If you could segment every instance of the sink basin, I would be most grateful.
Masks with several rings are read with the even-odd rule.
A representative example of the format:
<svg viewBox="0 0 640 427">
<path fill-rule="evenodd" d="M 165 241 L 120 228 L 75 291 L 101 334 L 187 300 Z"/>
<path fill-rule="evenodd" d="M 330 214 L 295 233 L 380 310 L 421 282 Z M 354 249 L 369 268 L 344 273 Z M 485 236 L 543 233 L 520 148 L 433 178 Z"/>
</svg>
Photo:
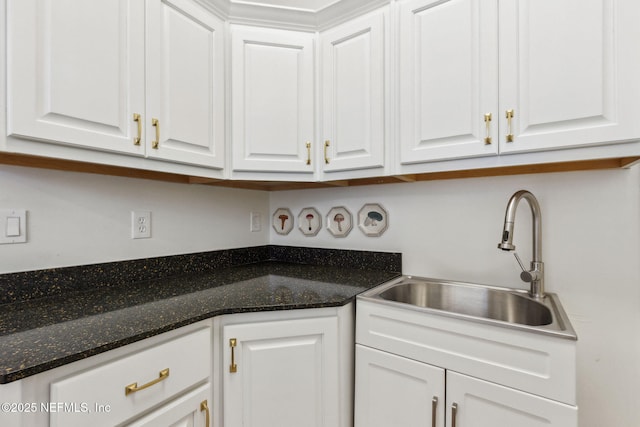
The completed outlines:
<svg viewBox="0 0 640 427">
<path fill-rule="evenodd" d="M 444 280 L 404 276 L 400 278 L 377 287 L 362 294 L 358 297 L 407 308 L 495 324 L 502 326 L 526 329 L 530 331 L 546 333 L 572 339 L 578 339 L 556 295 L 549 292 L 543 300 L 536 300 L 529 297 L 527 291 Z"/>
</svg>

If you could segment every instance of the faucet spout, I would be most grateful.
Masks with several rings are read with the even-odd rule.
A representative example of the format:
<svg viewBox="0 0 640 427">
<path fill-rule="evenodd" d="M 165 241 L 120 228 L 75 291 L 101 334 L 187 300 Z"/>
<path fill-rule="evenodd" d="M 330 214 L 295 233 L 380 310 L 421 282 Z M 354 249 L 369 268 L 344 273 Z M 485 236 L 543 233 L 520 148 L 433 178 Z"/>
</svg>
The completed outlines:
<svg viewBox="0 0 640 427">
<path fill-rule="evenodd" d="M 524 190 L 520 190 L 513 194 L 507 204 L 502 235 L 498 248 L 507 251 L 514 251 L 516 247 L 513 243 L 513 233 L 517 208 L 520 200 L 525 199 L 528 203 L 530 207 L 533 219 L 533 259 L 531 262 L 531 270 L 527 272 L 517 257 L 523 271 L 521 275 L 522 280 L 531 283 L 530 296 L 534 298 L 540 299 L 544 298 L 544 277 L 543 279 L 544 266 L 542 260 L 541 229 L 541 210 L 538 202 L 534 195 L 528 191 Z"/>
</svg>

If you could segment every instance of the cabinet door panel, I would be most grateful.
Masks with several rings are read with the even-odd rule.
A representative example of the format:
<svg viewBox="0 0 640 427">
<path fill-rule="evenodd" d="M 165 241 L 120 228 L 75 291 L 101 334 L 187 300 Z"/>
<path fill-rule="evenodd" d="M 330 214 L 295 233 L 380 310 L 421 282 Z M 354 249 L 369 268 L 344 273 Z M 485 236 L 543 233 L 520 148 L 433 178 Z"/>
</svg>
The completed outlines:
<svg viewBox="0 0 640 427">
<path fill-rule="evenodd" d="M 432 426 L 433 399 L 436 399 L 436 426 L 444 426 L 445 414 L 444 410 L 445 400 L 445 373 L 444 369 L 356 344 L 356 374 L 355 427 L 386 427 L 390 426 L 417 427 Z"/>
<path fill-rule="evenodd" d="M 330 141 L 327 150 L 329 162 L 323 166 L 324 172 L 375 167 L 382 167 L 384 163 L 385 125 L 385 31 L 386 13 L 379 12 L 341 26 L 322 34 L 323 85 L 323 141 Z"/>
<path fill-rule="evenodd" d="M 147 115 L 146 119 L 147 143 L 156 139 L 156 129 L 152 124 L 152 118 L 158 119 L 160 128 L 158 146 L 147 148 L 148 157 L 220 168 L 224 166 L 224 115 L 223 22 L 189 1 L 181 0 L 147 1 Z"/>
<path fill-rule="evenodd" d="M 577 427 L 577 407 L 568 405 L 523 392 L 456 373 L 448 370 L 446 375 L 447 387 L 447 426 L 451 426 L 453 417 L 452 405 L 457 404 L 456 419 L 456 427 L 484 427 L 507 426 L 530 427 Z"/>
<path fill-rule="evenodd" d="M 126 424 L 127 427 L 210 427 L 211 423 L 206 423 L 207 417 L 206 408 L 209 408 L 209 418 L 211 415 L 211 406 L 210 389 L 207 385 L 182 396 L 174 400 L 148 415 L 130 424 Z M 204 401 L 207 407 L 203 406 Z"/>
<path fill-rule="evenodd" d="M 133 0 L 90 2 L 79 0 L 40 1 L 32 0 L 22 0 L 8 2 L 8 135 L 22 136 L 111 151 L 144 154 L 144 146 L 132 144 L 138 128 L 133 120 L 133 113 L 144 114 L 144 3 Z"/>
<path fill-rule="evenodd" d="M 313 172 L 313 164 L 307 164 L 308 153 L 305 143 L 313 140 L 314 125 L 313 98 L 313 35 L 299 32 L 237 26 L 232 29 L 232 82 L 233 104 L 232 112 L 233 168 L 238 171 L 256 171 Z"/>
<path fill-rule="evenodd" d="M 338 416 L 338 403 L 337 352 L 337 318 L 327 318 L 231 325 L 224 327 L 223 336 L 225 351 L 223 360 L 225 372 L 223 381 L 224 393 L 224 426 L 229 427 L 239 426 L 250 427 L 331 427 L 339 425 Z M 237 366 L 237 372 L 228 372 L 231 361 L 229 342 L 231 338 L 236 339 L 237 344 L 234 350 L 234 361 Z"/>
<path fill-rule="evenodd" d="M 548 149 L 624 140 L 640 136 L 640 125 L 635 112 L 640 109 L 640 88 L 636 79 L 640 71 L 640 57 L 633 40 L 640 36 L 637 25 L 640 8 L 638 2 L 599 0 L 574 1 L 532 0 L 500 2 L 500 120 L 504 131 L 501 137 L 501 151 L 505 152 Z M 514 142 L 506 142 L 504 135 L 510 132 L 504 112 L 509 109 L 515 110 L 511 131 L 514 135 Z"/>
<path fill-rule="evenodd" d="M 412 0 L 400 4 L 400 115 L 401 163 L 408 163 L 497 154 L 497 144 L 485 144 L 487 129 L 483 120 L 485 114 L 497 111 L 497 1 L 480 2 L 471 0 Z M 497 125 L 489 127 L 489 136 L 495 139 Z"/>
</svg>

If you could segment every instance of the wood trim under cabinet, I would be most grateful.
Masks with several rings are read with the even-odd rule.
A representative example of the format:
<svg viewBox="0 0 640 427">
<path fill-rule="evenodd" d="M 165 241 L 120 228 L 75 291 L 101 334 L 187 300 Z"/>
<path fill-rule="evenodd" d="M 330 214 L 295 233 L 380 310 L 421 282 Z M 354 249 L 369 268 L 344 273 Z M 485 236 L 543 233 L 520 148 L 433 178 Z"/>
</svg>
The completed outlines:
<svg viewBox="0 0 640 427">
<path fill-rule="evenodd" d="M 0 153 L 0 164 L 57 170 L 163 181 L 188 184 L 200 184 L 225 187 L 266 191 L 279 191 L 301 189 L 328 188 L 386 184 L 435 180 L 456 179 L 514 175 L 611 169 L 626 168 L 640 162 L 640 157 L 623 157 L 604 159 L 573 161 L 527 165 L 509 166 L 439 172 L 386 176 L 318 182 L 276 181 L 259 181 L 227 180 L 145 170 L 77 161 L 10 153 Z"/>
</svg>

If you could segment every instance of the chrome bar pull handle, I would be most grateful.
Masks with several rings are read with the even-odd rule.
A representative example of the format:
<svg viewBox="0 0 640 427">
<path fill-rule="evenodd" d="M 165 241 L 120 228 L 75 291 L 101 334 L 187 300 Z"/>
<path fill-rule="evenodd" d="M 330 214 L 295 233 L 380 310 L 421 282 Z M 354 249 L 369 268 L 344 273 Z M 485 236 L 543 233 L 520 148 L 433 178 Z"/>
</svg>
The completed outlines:
<svg viewBox="0 0 640 427">
<path fill-rule="evenodd" d="M 436 424 L 438 399 L 435 395 L 432 400 L 432 427 L 436 427 Z"/>
<path fill-rule="evenodd" d="M 507 129 L 506 142 L 513 142 L 514 138 L 512 126 L 512 120 L 514 116 L 514 111 L 515 110 L 511 109 L 506 111 L 507 125 Z"/>
<path fill-rule="evenodd" d="M 234 338 L 229 339 L 229 344 L 231 348 L 231 363 L 229 368 L 229 372 L 232 373 L 236 373 L 237 371 L 237 366 L 235 362 L 235 348 L 237 344 L 237 340 Z"/>
<path fill-rule="evenodd" d="M 140 145 L 142 133 L 142 125 L 141 118 L 140 114 L 136 113 L 133 114 L 133 119 L 137 124 L 137 135 L 133 140 L 133 144 L 136 145 Z"/>
<path fill-rule="evenodd" d="M 310 165 L 311 163 L 311 144 L 310 142 L 306 142 L 307 156 L 306 165 Z"/>
<path fill-rule="evenodd" d="M 484 120 L 486 127 L 486 136 L 484 140 L 485 145 L 489 145 L 492 143 L 492 139 L 490 133 L 490 129 L 492 117 L 492 113 L 488 113 L 484 115 Z"/>
<path fill-rule="evenodd" d="M 207 400 L 205 400 L 200 403 L 200 411 L 206 411 L 205 414 L 205 427 L 210 427 L 210 409 L 209 409 Z"/>
<path fill-rule="evenodd" d="M 325 164 L 329 164 L 330 162 L 330 160 L 328 156 L 328 148 L 330 145 L 330 141 L 328 140 L 326 140 L 324 144 L 324 156 Z"/>
<path fill-rule="evenodd" d="M 159 120 L 155 118 L 152 118 L 152 124 L 155 128 L 155 132 L 156 138 L 152 143 L 152 148 L 154 149 L 158 149 L 159 145 L 160 137 L 160 131 Z"/>
<path fill-rule="evenodd" d="M 452 420 L 451 427 L 456 427 L 456 422 L 458 407 L 457 403 L 453 403 L 451 407 L 451 412 Z"/>
</svg>

